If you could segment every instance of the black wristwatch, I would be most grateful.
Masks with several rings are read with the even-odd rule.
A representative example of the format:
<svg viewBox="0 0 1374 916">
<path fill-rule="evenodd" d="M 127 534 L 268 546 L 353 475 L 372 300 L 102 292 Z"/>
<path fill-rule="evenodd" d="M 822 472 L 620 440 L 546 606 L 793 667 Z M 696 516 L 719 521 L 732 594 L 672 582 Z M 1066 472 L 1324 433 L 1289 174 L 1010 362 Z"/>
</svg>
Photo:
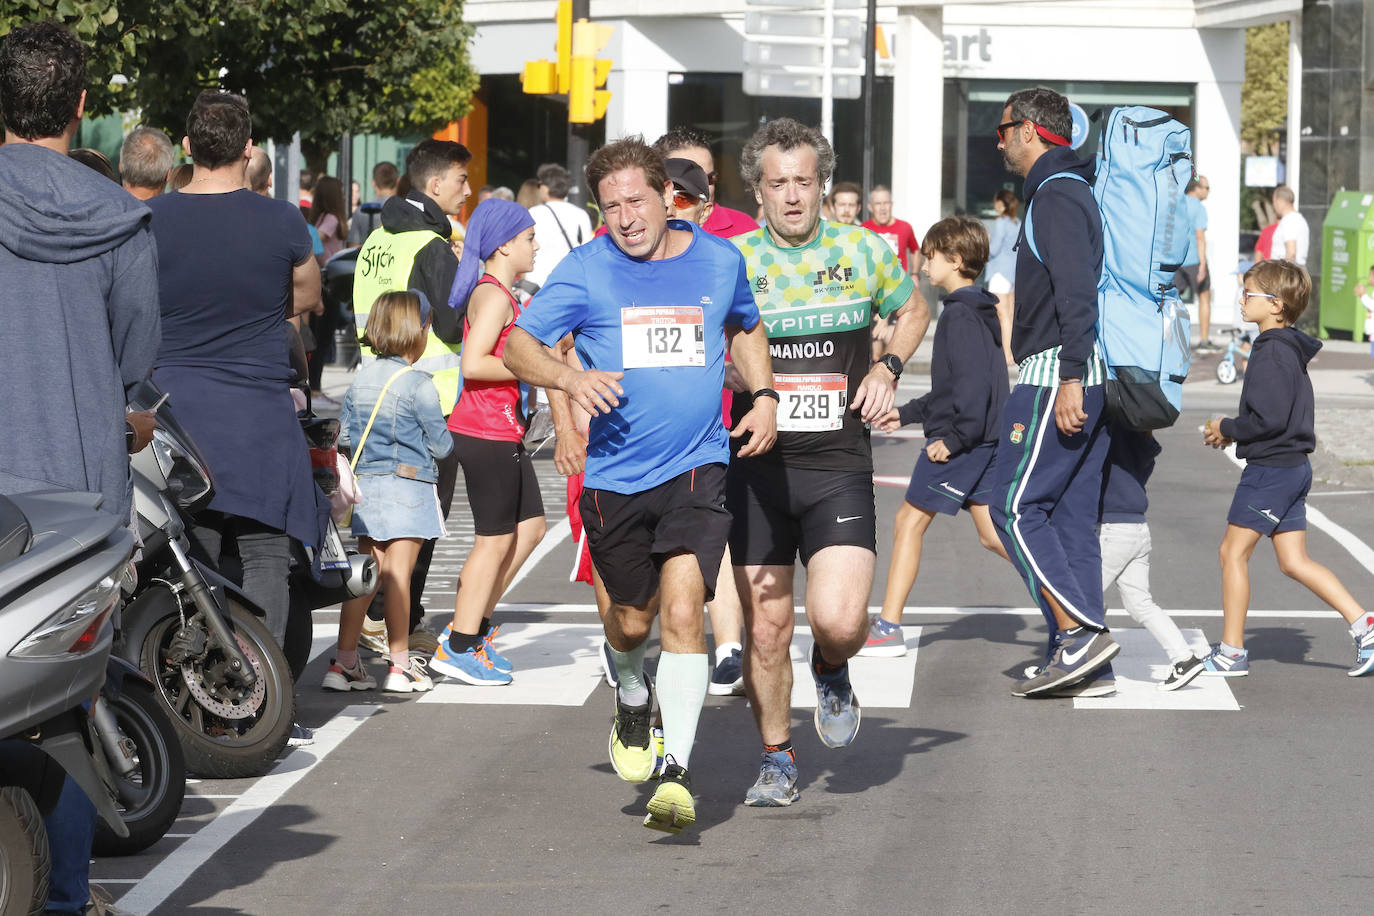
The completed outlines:
<svg viewBox="0 0 1374 916">
<path fill-rule="evenodd" d="M 766 387 L 757 390 L 753 392 L 752 397 L 756 400 L 762 397 L 770 397 L 779 402 L 780 404 L 780 396 L 775 390 Z"/>
<path fill-rule="evenodd" d="M 899 379 L 903 371 L 905 363 L 901 358 L 892 353 L 887 353 L 880 358 L 879 363 L 887 368 L 894 376 L 894 380 Z"/>
</svg>

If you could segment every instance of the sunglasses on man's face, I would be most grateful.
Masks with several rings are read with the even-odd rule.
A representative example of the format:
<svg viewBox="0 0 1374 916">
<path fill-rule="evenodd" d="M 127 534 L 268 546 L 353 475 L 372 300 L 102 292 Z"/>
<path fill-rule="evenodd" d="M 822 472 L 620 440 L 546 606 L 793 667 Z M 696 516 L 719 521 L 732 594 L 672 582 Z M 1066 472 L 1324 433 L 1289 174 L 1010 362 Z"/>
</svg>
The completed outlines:
<svg viewBox="0 0 1374 916">
<path fill-rule="evenodd" d="M 1025 119 L 1018 119 L 999 124 L 996 128 L 996 135 L 1000 141 L 1006 142 L 1006 132 L 1011 129 L 1024 123 Z"/>
<path fill-rule="evenodd" d="M 676 191 L 673 196 L 673 202 L 676 209 L 682 210 L 689 209 L 701 203 L 701 198 L 682 191 Z"/>
</svg>

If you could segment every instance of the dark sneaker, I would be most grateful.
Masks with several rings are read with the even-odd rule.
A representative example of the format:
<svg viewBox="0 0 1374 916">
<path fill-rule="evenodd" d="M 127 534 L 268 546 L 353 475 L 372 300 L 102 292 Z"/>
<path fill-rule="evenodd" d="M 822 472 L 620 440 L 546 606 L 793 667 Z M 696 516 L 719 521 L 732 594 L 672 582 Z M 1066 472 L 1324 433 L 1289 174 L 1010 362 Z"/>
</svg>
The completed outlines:
<svg viewBox="0 0 1374 916">
<path fill-rule="evenodd" d="M 1215 644 L 1209 653 L 1202 660 L 1204 669 L 1202 673 L 1208 676 L 1231 677 L 1247 676 L 1249 672 L 1248 651 L 1243 650 L 1237 655 L 1230 655 L 1222 652 L 1221 644 Z"/>
<path fill-rule="evenodd" d="M 315 735 L 313 730 L 298 723 L 293 723 L 291 732 L 288 741 L 288 747 L 301 747 L 315 744 Z"/>
<path fill-rule="evenodd" d="M 863 647 L 859 650 L 858 655 L 866 657 L 901 657 L 907 653 L 901 625 L 889 623 L 879 616 L 874 616 L 870 624 L 869 635 Z"/>
<path fill-rule="evenodd" d="M 1195 656 L 1190 656 L 1189 658 L 1174 664 L 1168 676 L 1157 685 L 1157 689 L 1164 691 L 1170 691 L 1178 689 L 1188 684 L 1199 675 L 1203 673 L 1204 667 L 1203 660 Z"/>
<path fill-rule="evenodd" d="M 713 671 L 708 687 L 708 693 L 713 696 L 744 696 L 744 681 L 742 671 L 742 650 L 736 649 L 718 663 Z"/>
<path fill-rule="evenodd" d="M 1017 683 L 1012 692 L 1015 697 L 1030 697 L 1056 692 L 1084 680 L 1091 674 L 1108 663 L 1120 651 L 1120 647 L 1107 632 L 1097 632 L 1080 628 L 1064 633 L 1064 638 L 1049 664 L 1035 676 Z"/>
<path fill-rule="evenodd" d="M 746 792 L 745 805 L 755 807 L 779 807 L 788 806 L 799 798 L 800 793 L 797 788 L 798 769 L 792 755 L 784 751 L 763 754 L 759 775 L 755 782 Z"/>
<path fill-rule="evenodd" d="M 817 691 L 817 705 L 812 719 L 818 735 L 826 746 L 834 748 L 844 747 L 851 743 L 859 730 L 861 719 L 860 704 L 853 692 L 847 664 L 837 671 L 824 674 L 820 672 L 820 655 L 817 647 L 813 644 L 810 667 Z"/>
<path fill-rule="evenodd" d="M 615 693 L 616 708 L 608 743 L 609 758 L 615 771 L 621 779 L 631 782 L 644 782 L 653 774 L 655 766 L 655 750 L 651 732 L 652 693 L 648 703 L 640 706 L 628 706 L 622 703 L 617 689 Z"/>
<path fill-rule="evenodd" d="M 1374 669 L 1374 626 L 1370 626 L 1360 637 L 1354 637 L 1355 651 L 1355 663 L 1347 672 L 1348 676 L 1355 677 L 1362 676 Z"/>
<path fill-rule="evenodd" d="M 668 757 L 664 770 L 658 781 L 658 786 L 647 804 L 647 811 L 643 824 L 649 828 L 676 835 L 695 822 L 695 811 L 690 778 L 687 770 L 677 765 L 673 757 Z"/>
<path fill-rule="evenodd" d="M 1116 693 L 1116 681 L 1112 665 L 1108 663 L 1077 683 L 1040 696 L 1048 698 L 1098 698 L 1111 696 Z"/>
<path fill-rule="evenodd" d="M 1027 666 L 1023 671 L 1024 677 L 1030 679 L 1037 677 L 1048 667 L 1064 638 L 1064 631 L 1056 630 L 1050 634 L 1045 656 L 1039 664 Z"/>
</svg>

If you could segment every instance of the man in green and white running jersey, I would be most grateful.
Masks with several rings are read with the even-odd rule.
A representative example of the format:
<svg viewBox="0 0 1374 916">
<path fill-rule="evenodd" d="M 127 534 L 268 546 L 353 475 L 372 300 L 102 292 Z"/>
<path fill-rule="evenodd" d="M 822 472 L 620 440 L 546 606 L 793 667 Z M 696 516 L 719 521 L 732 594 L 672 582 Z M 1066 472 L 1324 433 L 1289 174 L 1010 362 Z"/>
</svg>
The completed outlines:
<svg viewBox="0 0 1374 916">
<path fill-rule="evenodd" d="M 765 211 L 766 227 L 731 239 L 746 257 L 747 275 L 768 335 L 778 399 L 777 443 L 771 453 L 732 460 L 727 480 L 727 505 L 733 515 L 730 548 L 749 629 L 744 678 L 764 747 L 759 778 L 746 795 L 747 806 L 782 806 L 797 799 L 797 769 L 790 741 L 791 643 L 794 616 L 793 581 L 797 556 L 807 568 L 806 615 L 815 639 L 809 661 L 819 697 L 814 723 L 823 743 L 834 748 L 850 744 L 859 728 L 860 709 L 849 683 L 847 662 L 863 645 L 867 635 L 867 607 L 875 567 L 875 511 L 868 424 L 892 406 L 897 378 L 929 325 L 929 309 L 885 241 L 866 229 L 820 220 L 820 200 L 836 161 L 830 145 L 821 133 L 788 118 L 762 126 L 741 152 L 741 172 Z M 895 313 L 898 319 L 890 349 L 876 365 L 870 365 L 870 328 L 874 313 L 884 318 Z M 740 418 L 751 408 L 752 396 L 735 394 L 733 414 Z"/>
</svg>

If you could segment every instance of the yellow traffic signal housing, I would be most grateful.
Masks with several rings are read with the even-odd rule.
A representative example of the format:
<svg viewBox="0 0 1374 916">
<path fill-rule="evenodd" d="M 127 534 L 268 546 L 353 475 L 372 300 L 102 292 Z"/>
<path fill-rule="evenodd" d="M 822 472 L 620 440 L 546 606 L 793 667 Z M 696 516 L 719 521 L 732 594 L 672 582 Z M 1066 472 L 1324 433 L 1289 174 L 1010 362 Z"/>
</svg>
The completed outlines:
<svg viewBox="0 0 1374 916">
<path fill-rule="evenodd" d="M 531 94 L 550 94 L 558 92 L 558 73 L 557 66 L 554 62 L 542 60 L 526 62 L 521 77 L 524 92 Z"/>
<path fill-rule="evenodd" d="M 614 30 L 611 26 L 580 20 L 572 25 L 572 52 L 569 94 L 569 121 L 576 123 L 592 123 L 604 116 L 611 93 L 603 89 L 612 65 L 610 59 L 599 59 L 594 56 L 609 42 Z"/>
<path fill-rule="evenodd" d="M 573 48 L 572 0 L 559 0 L 555 19 L 556 27 L 555 62 L 544 59 L 526 62 L 521 75 L 524 92 L 530 94 L 566 94 L 570 92 Z"/>
</svg>

